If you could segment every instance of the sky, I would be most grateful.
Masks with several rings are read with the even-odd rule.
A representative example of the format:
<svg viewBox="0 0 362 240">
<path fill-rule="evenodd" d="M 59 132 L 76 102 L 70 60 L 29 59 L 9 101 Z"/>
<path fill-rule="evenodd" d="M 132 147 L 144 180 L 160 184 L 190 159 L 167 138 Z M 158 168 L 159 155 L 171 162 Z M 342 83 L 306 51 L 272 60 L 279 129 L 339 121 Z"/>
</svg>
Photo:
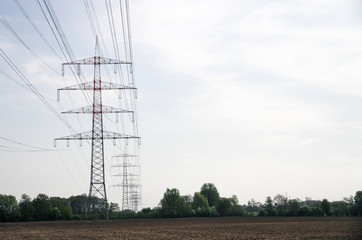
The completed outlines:
<svg viewBox="0 0 362 240">
<path fill-rule="evenodd" d="M 191 195 L 200 190 L 203 183 L 214 183 L 222 197 L 237 196 L 242 205 L 253 199 L 263 203 L 266 197 L 282 194 L 291 198 L 341 200 L 362 189 L 362 47 L 362 2 L 355 0 L 258 1 L 246 0 L 192 0 L 156 1 L 132 0 L 130 6 L 135 82 L 138 89 L 137 110 L 139 135 L 142 139 L 140 152 L 143 207 L 156 207 L 167 188 L 177 188 L 182 195 Z M 0 194 L 12 194 L 18 198 L 25 192 L 33 198 L 39 193 L 55 196 L 67 197 L 88 192 L 90 173 L 90 146 L 71 143 L 69 147 L 60 141 L 55 149 L 53 139 L 71 134 L 69 130 L 24 84 L 1 58 L 1 78 L 0 99 L 1 114 L 0 123 Z M 82 95 L 61 93 L 61 101 L 57 102 L 57 89 L 77 83 L 68 70 L 63 78 L 60 73 L 64 58 L 36 1 L 18 1 L 53 49 L 49 47 L 34 29 L 15 1 L 0 1 L 0 47 L 58 112 L 82 106 L 84 102 Z M 86 1 L 52 0 L 52 5 L 76 59 L 94 56 L 95 38 L 86 13 Z M 93 1 L 103 35 L 100 48 L 113 59 L 112 42 L 104 1 Z M 66 116 L 67 121 L 79 132 L 91 130 L 90 116 Z M 117 147 L 107 142 L 105 161 L 107 172 L 112 164 L 112 154 L 117 154 Z M 27 49 L 4 25 L 4 17 L 38 58 L 34 57 Z M 120 189 L 107 187 L 109 200 L 120 204 L 121 197 Z M 35 152 L 22 151 L 31 148 L 8 141 L 4 138 L 41 149 Z M 108 116 L 105 126 L 108 130 L 113 128 L 114 116 Z M 118 102 L 111 93 L 103 98 L 111 104 Z M 107 173 L 106 180 L 107 186 L 118 183 Z M 115 16 L 119 1 L 113 1 Z M 117 35 L 122 36 L 122 31 L 118 24 Z M 86 77 L 93 80 L 90 70 Z M 103 71 L 103 79 L 109 75 Z"/>
</svg>

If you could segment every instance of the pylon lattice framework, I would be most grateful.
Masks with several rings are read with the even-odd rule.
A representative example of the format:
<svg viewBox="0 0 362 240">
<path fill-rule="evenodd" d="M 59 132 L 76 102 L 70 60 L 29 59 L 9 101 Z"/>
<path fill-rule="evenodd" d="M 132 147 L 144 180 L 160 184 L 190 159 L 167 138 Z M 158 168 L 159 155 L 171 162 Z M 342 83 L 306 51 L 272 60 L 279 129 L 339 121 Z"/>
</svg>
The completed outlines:
<svg viewBox="0 0 362 240">
<path fill-rule="evenodd" d="M 141 197 L 140 170 L 140 166 L 138 160 L 138 155 L 134 155 L 125 153 L 119 155 L 113 156 L 113 159 L 117 159 L 119 163 L 112 166 L 111 165 L 111 169 L 118 168 L 122 169 L 118 174 L 114 174 L 111 176 L 118 177 L 122 177 L 122 184 L 117 184 L 111 186 L 113 187 L 122 187 L 122 210 L 129 210 L 138 211 L 141 203 Z"/>
<path fill-rule="evenodd" d="M 97 197 L 103 200 L 105 204 L 105 206 L 97 210 L 105 211 L 107 219 L 108 221 L 108 204 L 106 191 L 105 178 L 104 151 L 104 139 L 113 139 L 114 141 L 117 139 L 140 139 L 140 137 L 112 132 L 104 131 L 103 124 L 103 113 L 131 113 L 132 111 L 105 106 L 102 105 L 102 90 L 136 90 L 136 88 L 128 86 L 105 82 L 102 82 L 101 77 L 101 65 L 110 64 L 131 64 L 131 62 L 120 61 L 102 57 L 99 56 L 98 37 L 96 40 L 95 55 L 94 57 L 78 60 L 62 64 L 63 70 L 65 65 L 75 65 L 79 68 L 80 65 L 94 65 L 94 81 L 81 84 L 69 87 L 58 89 L 58 100 L 60 90 L 93 90 L 93 105 L 69 111 L 62 113 L 69 113 L 92 114 L 92 132 L 79 133 L 72 135 L 55 139 L 55 141 L 60 140 L 65 140 L 69 143 L 69 140 L 92 140 L 91 149 L 91 169 L 90 184 L 88 200 L 88 214 L 91 210 L 91 199 Z"/>
</svg>

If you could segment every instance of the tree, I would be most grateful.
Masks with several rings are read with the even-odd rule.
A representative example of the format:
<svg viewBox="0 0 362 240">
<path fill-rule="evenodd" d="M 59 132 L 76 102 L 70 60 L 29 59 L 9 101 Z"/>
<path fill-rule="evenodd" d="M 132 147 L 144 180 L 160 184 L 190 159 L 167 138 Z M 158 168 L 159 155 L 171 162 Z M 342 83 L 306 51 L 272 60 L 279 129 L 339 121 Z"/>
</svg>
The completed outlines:
<svg viewBox="0 0 362 240">
<path fill-rule="evenodd" d="M 41 220 L 39 221 L 49 220 L 51 211 L 52 211 L 52 207 L 50 203 L 49 198 L 47 195 L 43 194 L 38 194 L 37 198 L 33 199 L 32 203 L 35 211 L 34 216 L 35 220 Z"/>
<path fill-rule="evenodd" d="M 311 213 L 312 216 L 323 216 L 324 214 L 324 213 L 320 206 L 321 204 L 321 202 L 317 202 L 313 203 L 313 204 L 311 208 L 312 212 Z"/>
<path fill-rule="evenodd" d="M 61 213 L 62 219 L 66 220 L 70 220 L 73 219 L 72 208 L 70 206 L 66 206 L 62 211 Z"/>
<path fill-rule="evenodd" d="M 333 201 L 335 202 L 331 202 L 331 215 L 336 216 L 348 216 L 349 214 L 348 203 L 344 201 Z"/>
<path fill-rule="evenodd" d="M 362 216 L 362 191 L 357 191 L 354 197 L 354 199 L 355 211 L 357 215 Z"/>
<path fill-rule="evenodd" d="M 232 209 L 232 204 L 230 199 L 228 198 L 220 198 L 218 202 L 217 203 L 216 207 L 217 211 L 220 215 L 221 216 L 225 216 L 229 215 Z"/>
<path fill-rule="evenodd" d="M 321 201 L 321 208 L 324 214 L 324 215 L 329 216 L 331 215 L 331 206 L 330 202 L 326 199 L 323 199 L 322 203 Z"/>
<path fill-rule="evenodd" d="M 14 221 L 19 219 L 20 212 L 19 211 L 18 205 L 15 197 L 11 195 L 4 195 L 0 194 L 0 221 Z"/>
<path fill-rule="evenodd" d="M 274 206 L 276 207 L 277 213 L 280 216 L 284 216 L 286 213 L 288 201 L 287 197 L 284 196 L 280 194 L 279 194 L 274 197 Z"/>
<path fill-rule="evenodd" d="M 185 196 L 181 196 L 184 200 L 187 205 L 189 206 L 193 205 L 192 204 L 193 199 L 191 195 L 183 195 Z"/>
<path fill-rule="evenodd" d="M 192 203 L 192 207 L 193 209 L 202 208 L 208 208 L 209 206 L 207 198 L 198 192 L 195 192 L 194 195 Z"/>
<path fill-rule="evenodd" d="M 21 199 L 19 204 L 21 219 L 23 221 L 29 221 L 33 220 L 34 216 L 35 209 L 33 205 L 30 197 L 26 194 L 22 194 Z"/>
<path fill-rule="evenodd" d="M 290 216 L 296 216 L 298 212 L 298 210 L 300 207 L 300 203 L 299 199 L 290 199 L 289 201 L 288 199 L 287 215 Z"/>
<path fill-rule="evenodd" d="M 139 213 L 138 211 L 138 216 L 141 218 L 160 218 L 161 216 L 160 212 L 160 208 L 158 207 L 152 209 L 150 208 L 143 208 Z"/>
<path fill-rule="evenodd" d="M 207 198 L 199 193 L 200 192 L 195 192 L 194 195 L 191 205 L 195 212 L 197 216 L 204 217 L 209 216 L 211 212 L 211 210 L 209 206 Z"/>
<path fill-rule="evenodd" d="M 108 207 L 108 205 L 105 199 L 104 198 L 100 198 L 96 196 L 89 196 L 86 201 L 88 201 L 87 204 L 89 204 L 89 213 L 88 218 L 93 220 L 106 219 L 106 214 Z"/>
<path fill-rule="evenodd" d="M 248 201 L 247 210 L 250 212 L 251 216 L 255 216 L 256 207 L 256 203 L 254 199 L 250 199 L 252 200 Z"/>
<path fill-rule="evenodd" d="M 69 207 L 69 199 L 57 197 L 50 197 L 50 199 L 49 201 L 53 209 L 52 208 L 51 215 L 52 215 L 51 218 L 53 220 L 63 219 L 61 220 L 69 220 L 69 214 L 65 212 L 70 210 L 69 209 L 65 209 Z M 59 215 L 58 217 L 58 213 L 57 209 L 58 211 L 59 209 Z M 68 216 L 65 215 L 68 214 Z M 53 208 L 58 208 L 56 209 Z M 70 209 L 71 211 L 71 208 Z"/>
<path fill-rule="evenodd" d="M 178 190 L 174 188 L 175 189 L 167 189 L 165 193 L 163 198 L 160 203 L 161 209 L 161 213 L 163 217 L 187 217 L 192 215 L 192 211 L 191 207 L 186 204 L 185 199 L 181 197 L 179 192 Z"/>
<path fill-rule="evenodd" d="M 230 199 L 229 197 L 231 204 L 231 209 L 229 213 L 230 216 L 244 216 L 244 211 L 241 205 L 239 205 L 239 203 L 238 199 L 236 195 L 233 195 Z"/>
<path fill-rule="evenodd" d="M 59 209 L 57 208 L 59 207 L 52 207 L 49 214 L 49 219 L 52 220 L 59 220 L 61 216 L 61 213 Z"/>
<path fill-rule="evenodd" d="M 312 210 L 308 205 L 305 205 L 301 206 L 298 210 L 297 214 L 299 215 L 297 216 L 311 216 L 312 212 Z"/>
<path fill-rule="evenodd" d="M 200 193 L 207 198 L 208 202 L 210 207 L 215 206 L 216 206 L 217 203 L 220 197 L 217 189 L 213 183 L 204 183 L 201 188 L 201 189 Z"/>
<path fill-rule="evenodd" d="M 69 201 L 69 203 L 72 209 L 72 212 L 74 215 L 83 216 L 86 214 L 87 204 L 87 195 L 85 194 L 81 194 L 83 195 L 72 196 L 68 199 Z"/>
<path fill-rule="evenodd" d="M 269 216 L 276 216 L 276 211 L 274 207 L 272 198 L 269 195 L 266 199 L 264 208 L 266 212 L 266 215 Z"/>
</svg>

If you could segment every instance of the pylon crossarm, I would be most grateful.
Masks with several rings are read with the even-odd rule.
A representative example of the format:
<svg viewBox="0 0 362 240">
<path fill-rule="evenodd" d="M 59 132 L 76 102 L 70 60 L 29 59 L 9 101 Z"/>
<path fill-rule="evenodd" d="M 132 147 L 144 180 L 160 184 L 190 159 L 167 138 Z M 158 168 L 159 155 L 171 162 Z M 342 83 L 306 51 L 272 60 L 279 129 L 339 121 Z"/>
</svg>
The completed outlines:
<svg viewBox="0 0 362 240">
<path fill-rule="evenodd" d="M 92 131 L 87 131 L 89 132 L 79 133 L 55 139 L 56 141 L 61 140 L 93 140 Z M 140 137 L 128 135 L 126 134 L 121 134 L 114 132 L 103 131 L 103 139 L 140 139 Z"/>
<path fill-rule="evenodd" d="M 64 63 L 61 65 L 85 65 L 104 64 L 131 64 L 131 62 L 123 61 L 116 60 L 108 58 L 97 56 L 93 57 L 91 57 L 83 59 L 77 60 L 72 61 L 72 62 Z"/>
<path fill-rule="evenodd" d="M 57 100 L 60 101 L 60 91 L 65 90 L 92 90 L 90 91 L 99 90 L 137 90 L 137 88 L 125 85 L 116 84 L 108 82 L 101 82 L 99 89 L 98 88 L 96 89 L 93 80 L 92 82 L 88 82 L 77 85 L 70 86 L 63 88 L 58 89 L 57 92 Z"/>
<path fill-rule="evenodd" d="M 130 90 L 136 90 L 137 88 L 125 85 L 116 84 L 108 82 L 101 82 L 101 84 L 100 89 L 95 89 L 98 90 L 123 90 L 121 89 Z M 63 90 L 94 90 L 94 82 L 92 81 L 93 82 L 88 82 L 77 85 L 70 86 L 63 88 L 58 89 L 58 91 Z"/>
<path fill-rule="evenodd" d="M 88 106 L 72 110 L 62 112 L 62 114 L 75 114 L 73 113 L 80 114 L 93 114 L 93 106 L 91 105 L 89 106 Z M 133 111 L 128 110 L 124 109 L 116 108 L 108 106 L 106 106 L 102 105 L 102 113 L 133 113 Z"/>
<path fill-rule="evenodd" d="M 126 186 L 131 187 L 138 187 L 141 185 L 137 184 L 112 184 L 114 185 L 110 185 L 110 187 L 122 187 Z"/>
<path fill-rule="evenodd" d="M 127 158 L 138 157 L 138 155 L 134 155 L 125 153 L 123 154 L 121 154 L 117 155 L 111 157 L 113 158 Z"/>
<path fill-rule="evenodd" d="M 119 164 L 110 166 L 112 168 L 120 168 L 118 167 L 125 168 L 126 166 L 126 168 L 130 167 L 128 168 L 135 167 L 139 167 L 139 165 L 131 164 Z"/>
</svg>

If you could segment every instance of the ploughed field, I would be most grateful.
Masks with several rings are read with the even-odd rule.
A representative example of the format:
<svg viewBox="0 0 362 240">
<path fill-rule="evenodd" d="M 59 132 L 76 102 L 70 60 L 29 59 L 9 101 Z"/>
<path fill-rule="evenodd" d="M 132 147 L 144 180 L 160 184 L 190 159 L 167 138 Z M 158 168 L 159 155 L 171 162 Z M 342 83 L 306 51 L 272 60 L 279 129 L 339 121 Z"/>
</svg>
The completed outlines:
<svg viewBox="0 0 362 240">
<path fill-rule="evenodd" d="M 6 223 L 0 223 L 0 239 L 105 239 L 188 239 L 279 239 L 322 239 L 329 240 L 333 239 L 362 240 L 362 218 L 350 218 L 340 217 L 336 218 L 328 217 L 279 218 L 245 217 L 243 218 L 237 217 L 235 218 L 196 218 L 174 219 L 127 220 L 117 220 L 109 222 L 86 222 L 78 221 L 44 222 Z"/>
</svg>

